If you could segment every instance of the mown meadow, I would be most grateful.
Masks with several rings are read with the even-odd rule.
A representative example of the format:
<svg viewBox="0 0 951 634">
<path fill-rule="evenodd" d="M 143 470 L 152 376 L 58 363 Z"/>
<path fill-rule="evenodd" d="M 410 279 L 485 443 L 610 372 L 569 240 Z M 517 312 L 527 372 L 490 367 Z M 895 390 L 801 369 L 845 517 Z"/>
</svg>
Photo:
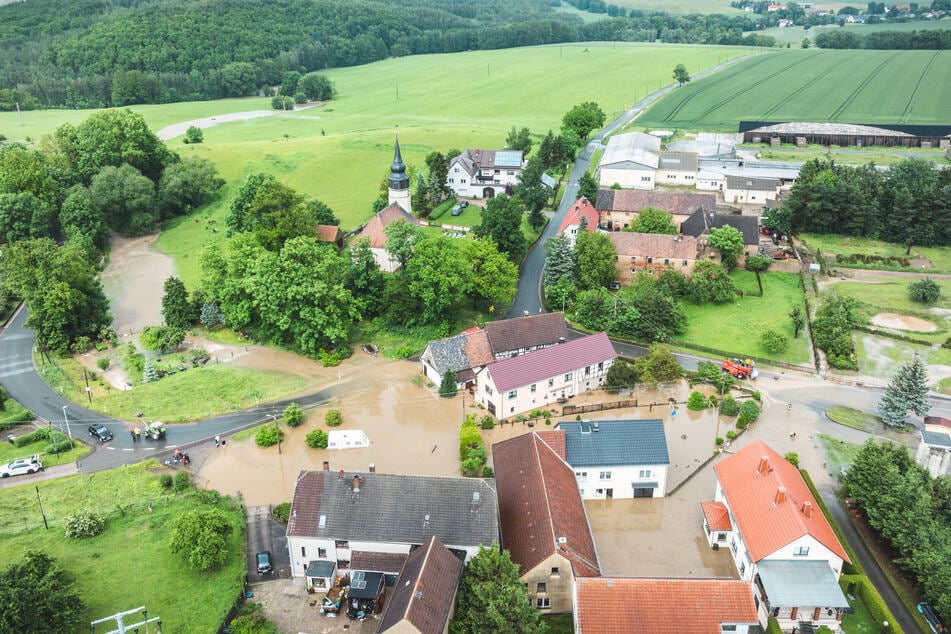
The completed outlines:
<svg viewBox="0 0 951 634">
<path fill-rule="evenodd" d="M 947 123 L 947 104 L 951 96 L 951 51 L 789 50 L 754 56 L 711 76 L 685 85 L 662 99 L 639 119 L 639 125 L 694 129 L 736 130 L 737 121 L 804 121 L 813 122 L 939 124 Z"/>
</svg>

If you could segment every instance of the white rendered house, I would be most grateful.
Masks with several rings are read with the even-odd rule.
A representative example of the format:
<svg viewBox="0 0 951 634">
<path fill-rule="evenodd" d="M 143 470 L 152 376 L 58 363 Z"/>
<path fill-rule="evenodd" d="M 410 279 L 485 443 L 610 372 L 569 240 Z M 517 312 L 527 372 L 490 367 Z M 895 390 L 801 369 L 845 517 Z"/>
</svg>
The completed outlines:
<svg viewBox="0 0 951 634">
<path fill-rule="evenodd" d="M 450 159 L 446 184 L 457 196 L 477 198 L 491 198 L 506 193 L 506 189 L 514 186 L 518 181 L 518 177 L 524 165 L 523 152 L 514 150 L 494 150 L 468 149 L 457 156 Z"/>
</svg>

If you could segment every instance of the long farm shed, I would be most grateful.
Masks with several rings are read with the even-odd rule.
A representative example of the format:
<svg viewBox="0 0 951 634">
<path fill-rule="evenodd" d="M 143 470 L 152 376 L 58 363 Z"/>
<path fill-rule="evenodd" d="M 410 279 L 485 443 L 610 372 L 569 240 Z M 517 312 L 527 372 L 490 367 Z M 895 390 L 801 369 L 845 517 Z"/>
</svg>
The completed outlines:
<svg viewBox="0 0 951 634">
<path fill-rule="evenodd" d="M 761 53 L 703 79 L 679 87 L 659 101 L 638 120 L 638 125 L 671 128 L 736 130 L 740 121 L 797 121 L 908 125 L 943 125 L 951 123 L 951 51 L 790 50 Z"/>
</svg>

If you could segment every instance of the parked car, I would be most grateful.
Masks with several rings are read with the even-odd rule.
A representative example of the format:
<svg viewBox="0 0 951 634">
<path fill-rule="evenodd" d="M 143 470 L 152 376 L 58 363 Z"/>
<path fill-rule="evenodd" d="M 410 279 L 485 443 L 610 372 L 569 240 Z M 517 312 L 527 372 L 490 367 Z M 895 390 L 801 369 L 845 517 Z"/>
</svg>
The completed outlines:
<svg viewBox="0 0 951 634">
<path fill-rule="evenodd" d="M 257 553 L 257 570 L 260 575 L 273 573 L 272 557 L 270 551 L 265 551 Z"/>
<path fill-rule="evenodd" d="M 462 200 L 459 204 L 460 208 L 464 209 L 468 207 L 470 205 L 469 204 L 468 200 Z"/>
<path fill-rule="evenodd" d="M 104 425 L 100 424 L 94 424 L 89 426 L 88 431 L 91 436 L 97 439 L 100 443 L 104 443 L 113 440 L 113 435 L 110 429 Z"/>
<path fill-rule="evenodd" d="M 451 216 L 460 216 L 463 211 L 463 207 L 459 204 L 452 206 L 451 212 Z"/>
<path fill-rule="evenodd" d="M 917 605 L 917 609 L 922 615 L 928 623 L 929 627 L 934 634 L 941 634 L 947 631 L 942 625 L 932 607 L 926 602 L 922 602 Z"/>
<path fill-rule="evenodd" d="M 21 458 L 0 467 L 0 477 L 5 478 L 12 476 L 26 474 L 32 474 L 37 472 L 43 470 L 43 466 L 39 459 L 39 455 L 35 454 L 30 458 Z"/>
</svg>

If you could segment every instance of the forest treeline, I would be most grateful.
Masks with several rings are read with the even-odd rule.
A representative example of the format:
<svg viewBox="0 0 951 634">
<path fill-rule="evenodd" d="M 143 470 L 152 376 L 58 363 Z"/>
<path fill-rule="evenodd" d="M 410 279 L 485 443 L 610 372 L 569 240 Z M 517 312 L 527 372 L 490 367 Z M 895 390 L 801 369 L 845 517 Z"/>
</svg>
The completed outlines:
<svg viewBox="0 0 951 634">
<path fill-rule="evenodd" d="M 306 72 L 368 63 L 389 57 L 582 41 L 654 41 L 730 45 L 775 45 L 773 38 L 748 33 L 755 25 L 747 16 L 653 14 L 609 18 L 586 24 L 578 16 L 555 11 L 550 0 L 411 0 L 356 0 L 344 3 L 333 0 L 276 0 L 264 4 L 255 0 L 77 0 L 65 6 L 56 0 L 32 0 L 0 7 L 0 110 L 46 107 L 90 108 L 253 95 L 280 84 L 284 71 Z"/>
<path fill-rule="evenodd" d="M 858 49 L 881 50 L 946 50 L 951 49 L 951 29 L 941 30 L 889 31 L 874 32 L 863 35 L 844 29 L 828 31 L 822 31 L 814 38 L 814 43 L 817 47 L 825 49 Z"/>
</svg>

